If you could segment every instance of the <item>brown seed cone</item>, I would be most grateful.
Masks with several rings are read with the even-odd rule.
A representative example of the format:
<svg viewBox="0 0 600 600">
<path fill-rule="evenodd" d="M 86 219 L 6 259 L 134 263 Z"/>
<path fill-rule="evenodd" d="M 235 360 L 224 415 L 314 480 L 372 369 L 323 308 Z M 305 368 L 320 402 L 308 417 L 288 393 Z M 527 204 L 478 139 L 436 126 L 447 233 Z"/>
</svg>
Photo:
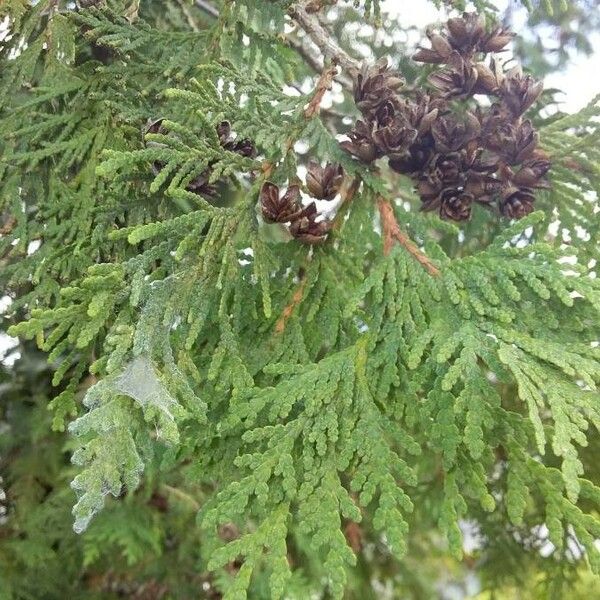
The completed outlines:
<svg viewBox="0 0 600 600">
<path fill-rule="evenodd" d="M 221 146 L 226 150 L 237 153 L 245 157 L 254 158 L 257 153 L 256 148 L 252 140 L 246 138 L 238 140 L 232 137 L 232 133 L 230 123 L 227 121 L 223 121 L 216 126 L 217 132 Z"/>
<path fill-rule="evenodd" d="M 167 133 L 162 126 L 164 118 L 150 119 L 150 117 L 142 128 L 142 141 L 146 147 L 162 148 L 167 147 L 163 144 L 158 142 L 146 140 L 146 134 L 157 134 L 159 133 L 165 135 Z M 152 171 L 155 176 L 164 168 L 165 164 L 159 161 L 154 161 L 152 164 Z"/>
<path fill-rule="evenodd" d="M 253 158 L 257 156 L 257 151 L 254 142 L 248 138 L 245 138 L 234 142 L 229 145 L 224 146 L 225 149 L 236 153 L 244 157 Z"/>
<path fill-rule="evenodd" d="M 498 180 L 491 176 L 470 173 L 471 175 L 465 187 L 465 191 L 470 194 L 477 203 L 490 206 L 494 202 L 495 198 L 502 188 L 502 183 Z"/>
<path fill-rule="evenodd" d="M 448 68 L 432 73 L 427 80 L 446 98 L 459 97 L 465 97 L 473 94 L 478 81 L 479 72 L 475 65 L 469 60 L 464 60 L 457 51 L 453 51 L 447 60 Z"/>
<path fill-rule="evenodd" d="M 499 209 L 502 215 L 511 219 L 519 219 L 531 213 L 534 209 L 535 196 L 532 189 L 525 187 L 520 188 L 513 186 L 508 186 L 503 192 L 500 201 Z"/>
<path fill-rule="evenodd" d="M 364 65 L 357 77 L 354 84 L 354 99 L 357 106 L 364 115 L 370 117 L 384 103 L 393 100 L 399 90 L 404 84 L 404 79 L 400 76 L 398 72 L 390 67 L 387 58 L 383 57 L 377 61 L 374 65 Z"/>
<path fill-rule="evenodd" d="M 319 163 L 311 161 L 308 166 L 306 179 L 307 187 L 312 196 L 318 199 L 331 200 L 337 195 L 341 187 L 344 176 L 343 168 L 338 164 L 333 164 L 327 163 L 325 167 L 321 167 Z"/>
<path fill-rule="evenodd" d="M 514 33 L 502 27 L 497 27 L 483 36 L 479 45 L 479 49 L 483 52 L 499 52 L 505 49 L 506 45 L 515 37 Z"/>
<path fill-rule="evenodd" d="M 483 63 L 476 63 L 474 66 L 477 72 L 477 82 L 473 89 L 473 94 L 499 94 L 499 91 L 504 79 L 504 76 L 500 64 L 492 58 L 489 67 Z"/>
<path fill-rule="evenodd" d="M 223 121 L 216 125 L 216 130 L 220 145 L 226 150 L 237 153 L 245 157 L 252 157 L 256 156 L 256 149 L 253 142 L 248 139 L 236 140 L 232 135 L 230 123 L 227 121 Z M 210 199 L 217 195 L 217 189 L 215 185 L 209 182 L 212 171 L 212 162 L 204 171 L 195 177 L 187 184 L 185 189 L 188 191 Z M 146 124 L 142 129 L 142 137 L 145 145 L 148 147 L 165 148 L 165 144 L 158 142 L 146 140 L 146 134 L 154 134 L 173 135 L 163 128 L 164 118 L 159 118 L 155 119 L 149 119 Z M 152 164 L 152 171 L 156 176 L 166 165 L 160 161 L 154 161 Z"/>
<path fill-rule="evenodd" d="M 216 197 L 217 193 L 217 189 L 215 185 L 210 183 L 209 182 L 211 171 L 208 169 L 196 177 L 186 186 L 186 190 L 208 198 Z"/>
<path fill-rule="evenodd" d="M 515 117 L 521 116 L 527 109 L 531 107 L 541 94 L 543 89 L 543 83 L 534 79 L 531 75 L 523 75 L 521 67 L 517 66 L 509 71 L 506 75 L 503 81 L 499 92 L 502 99 L 502 103 L 510 112 Z"/>
<path fill-rule="evenodd" d="M 446 220 L 461 221 L 469 220 L 471 215 L 471 207 L 474 199 L 471 194 L 463 190 L 449 188 L 442 192 L 440 202 L 439 213 L 441 218 Z"/>
<path fill-rule="evenodd" d="M 379 127 L 384 127 L 390 124 L 393 120 L 397 112 L 397 104 L 400 98 L 395 98 L 392 100 L 388 100 L 382 103 L 370 116 L 371 120 L 374 121 L 375 125 Z"/>
<path fill-rule="evenodd" d="M 485 32 L 485 23 L 484 18 L 476 13 L 465 13 L 461 17 L 448 19 L 445 26 L 448 33 L 438 34 L 430 28 L 426 33 L 431 43 L 431 48 L 420 47 L 413 57 L 416 61 L 434 64 L 446 64 L 452 51 L 456 51 L 466 59 L 472 58 L 476 52 L 501 52 L 514 37 L 513 33 L 501 27 L 496 27 L 489 32 Z"/>
<path fill-rule="evenodd" d="M 370 125 L 361 120 L 357 120 L 353 128 L 348 134 L 350 141 L 343 141 L 339 144 L 343 149 L 363 162 L 367 164 L 378 158 L 381 158 L 383 155 L 378 149 L 372 138 L 372 129 Z"/>
<path fill-rule="evenodd" d="M 433 49 L 425 48 L 419 46 L 414 55 L 413 53 L 412 59 L 417 62 L 421 62 L 431 64 L 445 64 L 446 58 Z"/>
<path fill-rule="evenodd" d="M 312 245 L 324 242 L 333 225 L 330 220 L 315 221 L 317 214 L 315 203 L 313 201 L 305 210 L 303 215 L 291 223 L 289 230 L 292 236 L 299 241 L 303 243 Z"/>
<path fill-rule="evenodd" d="M 448 40 L 452 48 L 456 50 L 464 56 L 472 55 L 481 45 L 486 36 L 484 18 L 476 13 L 470 13 L 464 12 L 461 18 L 452 18 L 447 21 L 446 26 L 449 33 Z"/>
<path fill-rule="evenodd" d="M 463 184 L 466 178 L 466 174 L 464 168 L 464 163 L 462 155 L 458 152 L 447 154 L 438 154 L 433 157 L 427 171 L 426 178 L 433 186 L 440 190 L 448 186 L 454 185 L 455 186 Z"/>
<path fill-rule="evenodd" d="M 221 121 L 216 127 L 217 134 L 221 145 L 224 146 L 231 141 L 231 124 L 227 121 Z"/>
<path fill-rule="evenodd" d="M 400 99 L 397 109 L 414 129 L 416 129 L 419 136 L 422 136 L 430 131 L 432 125 L 439 116 L 447 112 L 447 101 L 438 98 L 434 99 L 429 95 L 419 92 L 414 100 L 410 99 Z"/>
<path fill-rule="evenodd" d="M 279 187 L 271 182 L 266 181 L 261 188 L 260 197 L 261 209 L 264 220 L 268 223 L 282 223 L 292 221 L 301 217 L 304 210 L 300 202 L 300 188 L 296 185 L 290 185 L 284 194 L 280 196 L 280 191 Z"/>
<path fill-rule="evenodd" d="M 441 153 L 447 154 L 464 148 L 469 142 L 477 137 L 482 129 L 478 119 L 474 114 L 467 112 L 463 118 L 459 118 L 457 115 L 451 114 L 445 115 L 436 119 L 431 128 L 436 150 Z"/>
<path fill-rule="evenodd" d="M 509 123 L 499 123 L 496 128 L 485 137 L 485 141 L 488 148 L 499 155 L 510 165 L 517 165 L 528 159 L 533 157 L 537 147 L 539 135 L 529 120 L 526 120 L 517 125 Z"/>
<path fill-rule="evenodd" d="M 396 172 L 401 174 L 416 175 L 424 168 L 431 159 L 433 152 L 433 137 L 428 133 L 427 135 L 419 139 L 409 147 L 404 156 L 396 156 L 389 161 L 389 166 Z"/>
<path fill-rule="evenodd" d="M 541 188 L 550 188 L 549 183 L 543 178 L 548 172 L 551 167 L 551 163 L 542 153 L 536 158 L 535 153 L 530 159 L 524 162 L 521 168 L 512 178 L 513 183 L 520 187 Z"/>
<path fill-rule="evenodd" d="M 405 155 L 408 149 L 417 137 L 417 131 L 413 129 L 403 116 L 398 114 L 387 126 L 377 129 L 373 133 L 373 140 L 378 150 L 382 154 L 387 155 L 392 159 Z"/>
<path fill-rule="evenodd" d="M 421 210 L 428 212 L 437 210 L 441 218 L 457 221 L 464 221 L 469 219 L 471 214 L 471 206 L 474 199 L 473 195 L 461 187 L 450 186 L 436 191 L 428 182 L 420 182 L 418 189 L 422 202 Z"/>
</svg>

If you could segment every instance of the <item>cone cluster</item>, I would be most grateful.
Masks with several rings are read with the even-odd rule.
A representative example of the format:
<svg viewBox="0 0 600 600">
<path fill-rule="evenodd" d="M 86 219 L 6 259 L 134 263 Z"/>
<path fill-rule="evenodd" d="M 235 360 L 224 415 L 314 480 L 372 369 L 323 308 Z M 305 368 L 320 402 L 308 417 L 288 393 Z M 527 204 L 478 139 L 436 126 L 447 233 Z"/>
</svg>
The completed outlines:
<svg viewBox="0 0 600 600">
<path fill-rule="evenodd" d="M 508 218 L 521 218 L 533 210 L 536 189 L 549 186 L 544 178 L 550 167 L 548 157 L 538 146 L 538 134 L 530 121 L 523 116 L 542 93 L 542 84 L 522 72 L 519 66 L 506 70 L 494 54 L 503 50 L 513 37 L 512 33 L 500 27 L 487 31 L 482 17 L 474 13 L 464 13 L 462 17 L 449 19 L 442 33 L 427 30 L 430 47 L 420 48 L 413 58 L 417 61 L 437 65 L 438 69 L 429 76 L 430 91 L 403 92 L 404 81 L 385 58 L 370 66 L 365 66 L 355 80 L 354 100 L 362 116 L 354 125 L 342 147 L 360 161 L 368 164 L 387 156 L 390 168 L 413 179 L 425 211 L 437 211 L 442 218 L 463 221 L 470 218 L 473 204 L 477 203 L 496 210 Z M 484 107 L 473 99 L 477 93 L 489 97 L 489 106 Z"/>
<path fill-rule="evenodd" d="M 286 224 L 291 235 L 300 242 L 308 244 L 318 244 L 324 241 L 332 227 L 332 222 L 326 219 L 317 220 L 321 216 L 313 200 L 307 206 L 302 205 L 300 185 L 289 185 L 283 193 L 275 183 L 267 181 L 263 184 L 260 194 L 260 202 L 262 215 L 265 222 Z M 333 200 L 340 190 L 344 175 L 342 167 L 336 164 L 327 164 L 324 168 L 318 162 L 310 161 L 308 168 L 306 182 L 306 188 L 313 198 L 328 201 Z"/>
<path fill-rule="evenodd" d="M 220 145 L 224 149 L 228 151 L 233 152 L 245 157 L 255 158 L 257 152 L 254 143 L 249 139 L 242 139 L 238 140 L 232 133 L 230 122 L 224 121 L 215 126 Z M 212 165 L 209 165 L 202 173 L 190 181 L 186 187 L 186 191 L 192 192 L 209 199 L 215 197 L 217 193 L 215 184 L 209 182 L 212 172 Z M 163 118 L 153 120 L 149 120 L 143 130 L 143 134 L 144 142 L 147 147 L 160 147 L 164 145 L 156 142 L 146 140 L 146 134 L 155 134 L 172 135 L 165 130 L 163 126 Z M 155 176 L 165 167 L 165 164 L 159 161 L 152 162 L 152 170 Z"/>
</svg>

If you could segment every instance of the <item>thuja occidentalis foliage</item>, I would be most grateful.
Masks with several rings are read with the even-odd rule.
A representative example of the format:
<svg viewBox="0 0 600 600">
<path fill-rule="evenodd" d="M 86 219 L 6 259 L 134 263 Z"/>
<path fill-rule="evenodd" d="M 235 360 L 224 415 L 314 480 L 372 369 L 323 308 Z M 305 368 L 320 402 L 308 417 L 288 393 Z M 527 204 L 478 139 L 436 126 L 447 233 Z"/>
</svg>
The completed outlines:
<svg viewBox="0 0 600 600">
<path fill-rule="evenodd" d="M 477 12 L 462 14 L 462 3 L 447 3 L 450 19 L 426 31 L 429 42 L 415 52 L 393 36 L 403 23 L 386 18 L 378 2 L 258 1 L 81 2 L 8 0 L 0 5 L 5 31 L 0 37 L 0 281 L 5 292 L 2 326 L 19 339 L 21 357 L 0 369 L 0 478 L 0 598 L 118 597 L 213 598 L 430 598 L 439 597 L 440 574 L 450 570 L 461 580 L 474 564 L 481 589 L 509 597 L 513 585 L 544 598 L 564 598 L 588 582 L 597 590 L 600 487 L 598 481 L 600 286 L 595 272 L 599 257 L 600 109 L 596 101 L 572 116 L 557 112 L 550 93 L 516 66 L 509 49 L 514 38 L 486 2 L 474 2 Z M 355 47 L 356 31 L 376 31 L 360 49 Z M 463 531 L 477 536 L 476 549 L 463 544 Z"/>
</svg>

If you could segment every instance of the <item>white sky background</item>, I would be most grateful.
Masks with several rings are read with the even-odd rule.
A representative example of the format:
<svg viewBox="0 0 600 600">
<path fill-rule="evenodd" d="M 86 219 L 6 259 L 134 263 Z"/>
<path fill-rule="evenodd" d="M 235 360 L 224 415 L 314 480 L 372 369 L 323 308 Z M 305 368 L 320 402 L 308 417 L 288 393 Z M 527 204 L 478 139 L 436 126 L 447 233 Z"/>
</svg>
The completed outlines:
<svg viewBox="0 0 600 600">
<path fill-rule="evenodd" d="M 565 112 L 576 112 L 590 102 L 594 96 L 600 93 L 600 32 L 596 32 L 590 42 L 596 53 L 588 57 L 578 55 L 563 72 L 550 74 L 545 80 L 545 87 L 566 90 L 561 107 Z M 416 0 L 383 0 L 381 10 L 392 18 L 398 19 L 403 27 L 414 26 L 423 32 L 427 25 L 443 21 L 446 17 L 445 11 L 436 9 L 432 4 Z M 4 360 L 6 355 L 16 344 L 16 340 L 0 332 L 0 361 Z M 519 24 L 525 22 L 525 9 L 515 11 L 513 16 L 516 31 L 519 32 Z M 8 298 L 2 296 L 0 291 L 0 313 L 9 306 Z M 502 12 L 511 0 L 495 0 L 494 3 Z M 18 357 L 14 354 L 4 362 L 12 362 Z M 0 33 L 2 33 L 3 23 L 0 23 Z M 549 46 L 553 40 L 548 38 Z M 416 41 L 421 39 L 421 34 Z"/>
</svg>

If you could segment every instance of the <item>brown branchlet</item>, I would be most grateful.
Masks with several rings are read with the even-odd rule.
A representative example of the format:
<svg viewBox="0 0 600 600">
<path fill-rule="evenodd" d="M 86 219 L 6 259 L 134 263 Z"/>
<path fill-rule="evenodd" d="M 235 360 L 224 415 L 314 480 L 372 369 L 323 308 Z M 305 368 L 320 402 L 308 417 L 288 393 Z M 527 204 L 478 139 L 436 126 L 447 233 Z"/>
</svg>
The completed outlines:
<svg viewBox="0 0 600 600">
<path fill-rule="evenodd" d="M 486 31 L 484 19 L 475 13 L 464 13 L 462 17 L 449 19 L 441 32 L 426 30 L 431 47 L 420 47 L 414 57 L 417 61 L 440 66 L 429 77 L 431 92 L 416 91 L 410 94 L 402 92 L 403 79 L 383 58 L 371 67 L 364 67 L 355 80 L 354 99 L 362 116 L 348 134 L 350 140 L 341 143 L 342 148 L 367 165 L 386 155 L 391 169 L 411 177 L 421 198 L 423 211 L 437 211 L 442 218 L 462 221 L 470 218 L 473 203 L 496 209 L 508 218 L 520 218 L 533 210 L 536 189 L 548 187 L 545 176 L 550 168 L 548 157 L 538 146 L 539 137 L 531 122 L 522 116 L 540 96 L 543 86 L 516 66 L 506 71 L 495 55 L 486 62 L 485 55 L 503 51 L 515 35 L 500 26 Z M 490 106 L 473 108 L 473 97 L 480 94 L 490 97 Z"/>
</svg>

